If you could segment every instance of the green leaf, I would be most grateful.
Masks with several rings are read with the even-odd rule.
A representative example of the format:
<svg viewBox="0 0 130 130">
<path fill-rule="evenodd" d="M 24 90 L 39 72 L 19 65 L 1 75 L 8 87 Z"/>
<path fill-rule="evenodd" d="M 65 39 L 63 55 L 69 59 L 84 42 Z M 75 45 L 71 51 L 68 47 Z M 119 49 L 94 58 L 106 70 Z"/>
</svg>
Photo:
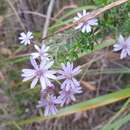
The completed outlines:
<svg viewBox="0 0 130 130">
<path fill-rule="evenodd" d="M 71 106 L 66 107 L 60 110 L 59 111 L 56 115 L 52 116 L 44 117 L 37 116 L 29 118 L 31 119 L 27 119 L 25 120 L 26 119 L 16 121 L 16 122 L 18 125 L 22 125 L 29 124 L 35 122 L 39 122 L 43 121 L 47 119 L 50 119 L 62 117 L 68 115 L 79 112 L 90 110 L 103 106 L 119 101 L 127 98 L 130 97 L 130 88 L 125 88 L 127 89 L 120 90 L 120 91 L 109 94 L 102 96 L 97 97 L 93 99 L 88 100 L 80 103 L 75 104 Z M 5 123 L 8 125 L 11 125 L 12 123 L 12 121 L 10 121 Z"/>
</svg>

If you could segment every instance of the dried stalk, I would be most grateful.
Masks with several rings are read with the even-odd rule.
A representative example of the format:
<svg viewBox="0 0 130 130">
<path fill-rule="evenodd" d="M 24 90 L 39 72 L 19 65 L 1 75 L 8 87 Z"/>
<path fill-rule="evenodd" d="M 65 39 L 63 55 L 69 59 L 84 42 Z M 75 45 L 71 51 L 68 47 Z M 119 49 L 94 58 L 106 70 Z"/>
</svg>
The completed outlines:
<svg viewBox="0 0 130 130">
<path fill-rule="evenodd" d="M 42 37 L 44 40 L 44 37 L 48 36 L 47 35 L 48 29 L 50 22 L 50 20 L 53 8 L 55 0 L 51 0 L 48 7 L 46 20 L 44 25 Z"/>
</svg>

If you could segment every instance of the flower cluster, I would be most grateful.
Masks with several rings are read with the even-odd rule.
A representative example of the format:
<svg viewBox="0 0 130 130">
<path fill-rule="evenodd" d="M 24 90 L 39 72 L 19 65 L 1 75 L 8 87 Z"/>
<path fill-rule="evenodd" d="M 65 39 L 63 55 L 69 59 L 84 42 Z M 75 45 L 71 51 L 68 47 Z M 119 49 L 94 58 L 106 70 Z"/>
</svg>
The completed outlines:
<svg viewBox="0 0 130 130">
<path fill-rule="evenodd" d="M 77 100 L 75 98 L 75 94 L 83 92 L 81 90 L 81 89 L 79 81 L 78 81 L 73 77 L 80 73 L 81 69 L 80 71 L 80 67 L 79 67 L 74 68 L 73 66 L 73 62 L 72 64 L 68 63 L 67 64 L 67 65 L 62 64 L 62 70 L 59 70 L 58 72 L 59 74 L 58 79 L 64 79 L 64 80 L 61 86 L 60 96 L 58 98 L 60 101 L 62 107 L 64 104 L 68 104 L 72 101 L 73 101 Z"/>
<path fill-rule="evenodd" d="M 80 82 L 74 77 L 77 75 L 81 72 L 81 68 L 78 66 L 79 67 L 74 67 L 73 63 L 61 64 L 61 69 L 59 70 L 54 70 L 53 67 L 54 62 L 48 52 L 49 48 L 44 44 L 40 47 L 37 45 L 33 45 L 36 50 L 36 52 L 31 53 L 30 56 L 30 61 L 33 68 L 25 69 L 22 70 L 22 72 L 21 76 L 23 77 L 23 81 L 25 81 L 32 80 L 31 84 L 31 88 L 34 88 L 39 81 L 41 88 L 41 93 L 40 100 L 38 103 L 37 108 L 42 107 L 45 109 L 44 114 L 46 116 L 54 114 L 58 111 L 56 106 L 63 106 L 69 104 L 73 101 L 76 101 L 75 95 L 78 94 L 82 93 L 82 89 L 80 85 Z M 121 55 L 120 58 L 122 59 L 128 56 L 130 56 L 130 38 L 129 36 L 126 40 L 121 34 L 120 36 L 117 43 L 112 47 L 114 47 L 113 51 L 121 51 Z M 94 26 L 98 25 L 98 20 L 95 18 L 89 20 L 85 22 L 79 22 L 79 24 L 74 28 L 76 29 L 80 29 L 84 33 L 88 33 L 92 31 L 92 26 Z M 26 33 L 21 33 L 19 39 L 21 44 L 27 45 L 32 43 L 32 39 L 34 38 L 31 31 L 30 33 L 30 31 Z M 90 14 L 90 13 L 85 11 L 84 9 L 82 13 L 77 13 L 77 17 L 74 17 L 74 22 L 80 21 L 81 18 Z M 59 84 L 60 82 L 60 87 L 56 89 L 55 84 L 54 86 L 56 80 Z M 59 90 L 59 91 L 58 95 L 55 95 L 55 90 Z"/>
<path fill-rule="evenodd" d="M 22 72 L 21 76 L 23 77 L 23 81 L 25 81 L 32 80 L 31 84 L 31 88 L 34 88 L 39 81 L 41 88 L 41 93 L 40 100 L 38 103 L 37 108 L 43 107 L 45 109 L 44 111 L 44 115 L 47 116 L 54 114 L 58 111 L 57 108 L 57 106 L 63 106 L 63 105 L 71 103 L 71 102 L 76 100 L 75 95 L 76 94 L 78 94 L 82 92 L 79 81 L 78 81 L 73 77 L 80 73 L 80 71 L 81 71 L 79 66 L 75 68 L 74 67 L 73 62 L 72 64 L 68 63 L 65 65 L 66 64 L 62 64 L 62 69 L 60 70 L 56 70 L 52 69 L 54 62 L 50 57 L 49 52 L 48 54 L 49 47 L 46 47 L 44 43 L 41 47 L 34 45 L 34 49 L 35 48 L 37 52 L 34 52 L 30 54 L 30 61 L 33 68 L 31 68 L 23 69 Z M 21 33 L 23 37 L 22 38 L 20 37 L 19 39 L 22 39 L 22 43 L 23 43 L 26 45 L 31 43 L 32 35 L 29 35 L 31 37 L 28 37 L 28 33 L 27 34 L 23 33 Z M 56 97 L 55 94 L 55 90 L 56 88 L 54 84 L 56 80 L 61 84 L 59 88 L 59 93 Z M 59 82 L 62 80 L 64 82 Z M 33 34 L 31 33 L 29 32 L 29 34 Z"/>
</svg>

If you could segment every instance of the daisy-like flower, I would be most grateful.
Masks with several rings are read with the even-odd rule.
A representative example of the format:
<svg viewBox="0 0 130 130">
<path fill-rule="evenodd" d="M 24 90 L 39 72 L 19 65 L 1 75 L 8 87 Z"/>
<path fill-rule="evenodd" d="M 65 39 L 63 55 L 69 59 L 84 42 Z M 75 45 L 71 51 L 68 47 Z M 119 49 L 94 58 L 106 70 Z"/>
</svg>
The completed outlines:
<svg viewBox="0 0 130 130">
<path fill-rule="evenodd" d="M 56 105 L 60 103 L 59 102 L 57 98 L 55 97 L 57 96 L 49 95 L 45 98 L 41 98 L 39 102 L 38 103 L 37 107 L 40 108 L 41 107 L 45 108 L 44 115 L 47 116 L 53 115 L 57 113 L 58 109 L 57 111 Z"/>
<path fill-rule="evenodd" d="M 118 41 L 113 47 L 114 47 L 113 51 L 118 52 L 116 51 L 121 51 L 120 59 L 127 58 L 125 57 L 130 56 L 130 35 L 127 39 L 123 39 L 125 38 L 121 35 L 120 34 Z"/>
<path fill-rule="evenodd" d="M 36 85 L 39 79 L 40 81 L 40 82 L 42 89 L 44 89 L 48 86 L 51 86 L 52 85 L 50 79 L 51 79 L 55 80 L 56 78 L 56 76 L 54 74 L 57 72 L 53 70 L 49 70 L 50 68 L 53 64 L 53 63 L 52 61 L 48 62 L 46 61 L 42 61 L 40 65 L 37 64 L 35 60 L 36 59 L 31 58 L 31 61 L 30 59 L 32 66 L 35 68 L 33 69 L 23 69 L 22 71 L 22 75 L 20 75 L 24 78 L 23 81 L 27 81 L 28 80 L 33 79 L 32 83 L 31 84 L 31 88 L 34 88 Z"/>
<path fill-rule="evenodd" d="M 46 47 L 44 43 L 41 47 L 40 49 L 37 45 L 34 45 L 34 46 L 37 51 L 37 52 L 32 53 L 31 56 L 35 59 L 39 57 L 42 59 L 40 60 L 49 60 L 47 50 L 48 52 L 49 47 Z"/>
<path fill-rule="evenodd" d="M 67 106 L 70 102 L 71 104 L 71 101 L 76 101 L 75 94 L 83 93 L 82 92 L 81 87 L 77 86 L 79 87 L 71 88 L 69 90 L 63 89 L 60 91 L 60 96 L 58 98 L 59 102 L 60 100 L 60 105 L 63 106 L 65 105 L 63 104 L 67 104 Z"/>
<path fill-rule="evenodd" d="M 31 39 L 33 39 L 33 37 L 32 32 L 29 31 L 26 33 L 23 32 L 21 33 L 20 34 L 19 40 L 21 40 L 20 43 L 25 45 L 30 44 L 31 44 Z"/>
<path fill-rule="evenodd" d="M 76 31 L 78 29 L 82 29 L 80 30 L 84 33 L 87 32 L 87 33 L 91 32 L 92 26 L 98 25 L 98 21 L 95 17 L 94 19 L 88 20 L 89 21 L 79 23 L 79 25 L 75 27 Z M 83 10 L 83 12 L 81 13 L 78 12 L 76 17 L 74 17 L 74 22 L 79 20 L 83 17 L 91 13 L 87 12 L 85 11 L 87 10 Z"/>
<path fill-rule="evenodd" d="M 75 68 L 73 67 L 73 63 L 71 64 L 68 62 L 66 65 L 62 64 L 62 70 L 59 70 L 58 72 L 60 75 L 56 78 L 61 79 L 65 79 L 61 86 L 62 89 L 66 88 L 64 89 L 69 90 L 70 86 L 71 88 L 75 88 L 75 86 L 78 87 L 76 86 L 80 86 L 79 80 L 78 82 L 74 77 L 75 76 L 81 72 L 79 71 L 81 71 L 79 66 Z"/>
</svg>

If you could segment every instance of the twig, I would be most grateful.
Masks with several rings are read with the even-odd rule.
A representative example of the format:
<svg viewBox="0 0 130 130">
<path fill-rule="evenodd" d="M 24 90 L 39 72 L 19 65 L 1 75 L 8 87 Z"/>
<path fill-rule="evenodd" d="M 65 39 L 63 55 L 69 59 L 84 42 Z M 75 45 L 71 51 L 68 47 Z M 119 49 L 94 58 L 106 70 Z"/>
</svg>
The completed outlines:
<svg viewBox="0 0 130 130">
<path fill-rule="evenodd" d="M 10 5 L 11 9 L 15 12 L 13 13 L 15 14 L 17 19 L 21 26 L 24 31 L 25 29 L 25 27 L 20 18 L 15 8 L 11 2 L 10 0 L 6 0 L 6 2 Z"/>
<path fill-rule="evenodd" d="M 85 22 L 96 17 L 105 12 L 113 8 L 125 3 L 129 1 L 127 0 L 118 0 L 102 8 L 92 11 L 90 14 L 83 17 L 79 20 L 73 23 L 68 25 L 65 27 L 64 27 L 57 31 L 52 34 L 42 38 L 42 40 L 44 40 L 51 36 L 53 36 L 53 35 L 64 31 L 69 29 L 78 24 L 85 21 Z"/>
<path fill-rule="evenodd" d="M 51 17 L 52 11 L 54 4 L 55 0 L 51 0 L 48 7 L 46 20 L 44 26 L 43 30 L 42 37 L 43 38 L 47 36 L 48 28 L 50 23 L 50 19 Z"/>
</svg>

